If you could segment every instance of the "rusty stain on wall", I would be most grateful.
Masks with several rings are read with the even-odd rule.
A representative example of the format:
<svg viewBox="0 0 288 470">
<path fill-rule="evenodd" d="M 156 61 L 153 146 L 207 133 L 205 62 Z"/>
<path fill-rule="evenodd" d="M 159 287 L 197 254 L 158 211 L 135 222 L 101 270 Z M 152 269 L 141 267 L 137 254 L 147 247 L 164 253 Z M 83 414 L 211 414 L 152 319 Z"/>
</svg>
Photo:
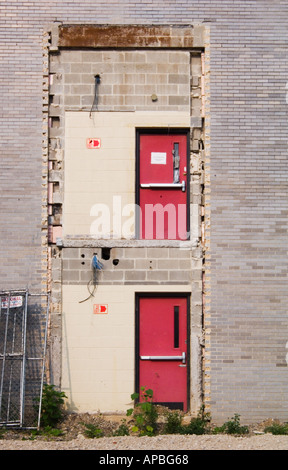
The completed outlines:
<svg viewBox="0 0 288 470">
<path fill-rule="evenodd" d="M 195 47 L 195 40 L 193 32 L 194 28 L 192 26 L 188 27 L 146 26 L 131 26 L 105 25 L 101 26 L 87 25 L 64 25 L 59 27 L 59 47 L 69 47 L 112 48 L 141 48 L 145 47 L 158 48 L 190 48 Z"/>
</svg>

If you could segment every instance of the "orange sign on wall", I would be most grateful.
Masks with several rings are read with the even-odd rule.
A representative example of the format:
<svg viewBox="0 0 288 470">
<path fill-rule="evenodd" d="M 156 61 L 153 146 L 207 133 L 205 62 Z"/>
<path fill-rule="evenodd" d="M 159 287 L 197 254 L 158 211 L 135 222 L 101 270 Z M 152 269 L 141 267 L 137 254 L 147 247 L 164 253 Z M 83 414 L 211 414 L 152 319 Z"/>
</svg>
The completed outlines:
<svg viewBox="0 0 288 470">
<path fill-rule="evenodd" d="M 108 314 L 108 304 L 94 304 L 93 307 L 93 313 L 96 314 Z"/>
<path fill-rule="evenodd" d="M 98 138 L 87 138 L 86 140 L 86 144 L 87 148 L 92 149 L 99 149 L 101 146 L 101 140 Z"/>
</svg>

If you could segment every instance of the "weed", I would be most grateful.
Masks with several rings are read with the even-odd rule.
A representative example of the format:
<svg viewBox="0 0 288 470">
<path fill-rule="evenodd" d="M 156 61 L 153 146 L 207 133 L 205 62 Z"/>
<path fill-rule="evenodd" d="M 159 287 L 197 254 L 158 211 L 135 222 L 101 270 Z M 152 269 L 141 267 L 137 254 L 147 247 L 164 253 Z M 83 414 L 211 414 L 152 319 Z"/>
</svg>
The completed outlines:
<svg viewBox="0 0 288 470">
<path fill-rule="evenodd" d="M 208 428 L 208 424 L 209 424 L 211 418 L 209 413 L 205 412 L 205 409 L 204 404 L 200 409 L 198 413 L 197 417 L 191 419 L 190 423 L 184 427 L 184 434 L 195 434 L 199 435 L 204 434 L 209 432 Z"/>
<path fill-rule="evenodd" d="M 210 414 L 205 412 L 204 407 L 201 407 L 197 417 L 191 419 L 189 424 L 182 424 L 182 418 L 181 413 L 176 411 L 168 412 L 166 415 L 166 422 L 163 431 L 164 434 L 198 434 L 196 435 L 204 434 L 208 432 L 208 424 L 210 420 Z"/>
<path fill-rule="evenodd" d="M 150 389 L 146 389 L 146 387 L 141 387 L 141 396 L 137 393 L 132 394 L 131 397 L 132 400 L 137 400 L 141 397 L 143 401 L 136 403 L 134 408 L 127 410 L 127 416 L 133 416 L 136 424 L 132 427 L 132 431 L 141 435 L 141 436 L 146 435 L 150 436 L 155 435 L 157 428 L 157 422 L 158 414 L 155 406 L 153 403 L 153 391 Z"/>
<path fill-rule="evenodd" d="M 125 420 L 122 420 L 121 425 L 114 431 L 113 436 L 128 436 L 129 434 L 129 429 L 127 425 Z"/>
<path fill-rule="evenodd" d="M 67 398 L 64 392 L 59 391 L 55 390 L 54 385 L 45 384 L 43 387 L 42 401 L 41 412 L 40 424 L 45 428 L 49 427 L 54 429 L 63 417 L 63 410 L 64 398 Z"/>
<path fill-rule="evenodd" d="M 272 433 L 274 435 L 287 435 L 288 433 L 288 423 L 281 424 L 279 423 L 273 423 L 272 425 L 268 426 L 264 429 L 264 432 L 268 433 Z"/>
<path fill-rule="evenodd" d="M 192 418 L 189 424 L 185 425 L 182 426 L 181 434 L 190 434 L 201 435 L 207 433 L 207 427 L 206 422 L 201 419 L 201 417 L 195 417 L 197 418 Z"/>
<path fill-rule="evenodd" d="M 247 426 L 241 426 L 240 423 L 240 416 L 239 414 L 235 414 L 233 418 L 226 422 L 220 427 L 218 427 L 214 428 L 213 433 L 216 434 L 220 433 L 231 434 L 246 434 L 250 431 L 249 430 Z"/>
<path fill-rule="evenodd" d="M 38 436 L 42 436 L 47 437 L 47 439 L 51 438 L 52 437 L 58 437 L 62 435 L 63 435 L 63 433 L 60 429 L 54 428 L 50 426 L 46 426 L 46 427 L 40 430 L 37 429 L 31 430 L 30 435 L 27 437 L 22 437 L 22 440 L 35 440 Z"/>
<path fill-rule="evenodd" d="M 46 436 L 50 437 L 58 437 L 62 435 L 63 433 L 60 429 L 54 428 L 50 426 L 46 426 L 48 427 L 45 427 L 43 432 Z"/>
<path fill-rule="evenodd" d="M 177 411 L 169 411 L 166 415 L 166 422 L 164 426 L 163 433 L 166 434 L 180 434 L 182 429 L 182 418 L 181 414 Z"/>
<path fill-rule="evenodd" d="M 100 429 L 95 425 L 86 423 L 85 425 L 86 429 L 84 432 L 85 436 L 92 439 L 95 438 L 99 438 L 104 436 L 104 434 L 102 430 Z"/>
</svg>

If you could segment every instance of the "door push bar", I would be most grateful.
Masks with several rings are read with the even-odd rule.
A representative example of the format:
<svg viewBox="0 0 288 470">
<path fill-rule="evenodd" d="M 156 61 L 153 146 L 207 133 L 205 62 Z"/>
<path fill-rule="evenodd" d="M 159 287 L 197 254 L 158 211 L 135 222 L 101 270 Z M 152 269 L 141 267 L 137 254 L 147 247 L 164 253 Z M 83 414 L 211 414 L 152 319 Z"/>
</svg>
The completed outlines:
<svg viewBox="0 0 288 470">
<path fill-rule="evenodd" d="M 185 192 L 186 186 L 186 184 L 184 180 L 183 179 L 182 183 L 154 183 L 140 184 L 141 188 L 149 188 L 153 189 L 162 188 L 170 188 L 174 189 L 177 188 L 181 188 L 183 192 Z"/>
<path fill-rule="evenodd" d="M 186 355 L 184 351 L 181 356 L 140 356 L 140 359 L 143 360 L 182 360 L 182 363 L 185 364 L 186 362 Z"/>
</svg>

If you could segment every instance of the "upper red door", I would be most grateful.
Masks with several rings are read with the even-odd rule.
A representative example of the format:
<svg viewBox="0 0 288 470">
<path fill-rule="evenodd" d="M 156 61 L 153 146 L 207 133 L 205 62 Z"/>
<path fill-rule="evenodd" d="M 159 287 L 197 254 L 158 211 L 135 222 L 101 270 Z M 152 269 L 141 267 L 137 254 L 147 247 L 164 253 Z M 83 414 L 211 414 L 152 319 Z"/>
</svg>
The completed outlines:
<svg viewBox="0 0 288 470">
<path fill-rule="evenodd" d="M 138 388 L 145 387 L 152 389 L 154 394 L 153 401 L 171 408 L 178 408 L 183 410 L 187 410 L 188 381 L 187 350 L 188 339 L 187 316 L 188 298 L 175 295 L 175 297 L 140 297 L 139 302 L 139 364 L 139 377 Z"/>
<path fill-rule="evenodd" d="M 139 135 L 139 204 L 140 208 L 139 225 L 139 238 L 144 239 L 167 239 L 186 240 L 188 237 L 187 196 L 187 176 L 188 170 L 187 161 L 187 133 L 148 134 L 146 132 Z"/>
</svg>

